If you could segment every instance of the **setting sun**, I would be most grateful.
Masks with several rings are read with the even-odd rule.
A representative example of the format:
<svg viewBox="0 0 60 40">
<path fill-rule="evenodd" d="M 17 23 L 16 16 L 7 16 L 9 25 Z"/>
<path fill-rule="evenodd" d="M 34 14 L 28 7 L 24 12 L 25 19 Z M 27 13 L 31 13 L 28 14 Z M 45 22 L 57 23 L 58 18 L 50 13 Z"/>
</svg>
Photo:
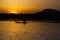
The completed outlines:
<svg viewBox="0 0 60 40">
<path fill-rule="evenodd" d="M 17 13 L 14 11 L 12 11 L 12 13 Z"/>
</svg>

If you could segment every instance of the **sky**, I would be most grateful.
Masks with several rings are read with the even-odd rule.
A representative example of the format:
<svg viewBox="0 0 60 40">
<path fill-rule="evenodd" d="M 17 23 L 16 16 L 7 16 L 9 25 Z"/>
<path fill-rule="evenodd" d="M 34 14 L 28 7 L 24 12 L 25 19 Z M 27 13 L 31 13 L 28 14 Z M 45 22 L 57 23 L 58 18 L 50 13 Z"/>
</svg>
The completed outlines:
<svg viewBox="0 0 60 40">
<path fill-rule="evenodd" d="M 60 0 L 0 0 L 0 12 L 8 12 L 9 13 L 14 12 L 18 13 L 23 12 L 27 13 L 32 12 L 40 11 L 44 9 L 52 8 L 53 9 L 60 10 Z"/>
</svg>

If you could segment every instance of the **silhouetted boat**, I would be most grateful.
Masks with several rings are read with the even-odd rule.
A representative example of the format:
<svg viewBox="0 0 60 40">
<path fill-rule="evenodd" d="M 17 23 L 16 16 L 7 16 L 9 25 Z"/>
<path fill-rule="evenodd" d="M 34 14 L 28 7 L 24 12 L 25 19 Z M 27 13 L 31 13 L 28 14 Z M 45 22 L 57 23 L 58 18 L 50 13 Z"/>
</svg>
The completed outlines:
<svg viewBox="0 0 60 40">
<path fill-rule="evenodd" d="M 23 23 L 25 26 L 26 22 L 27 24 L 28 22 L 24 20 L 25 21 L 14 21 L 17 23 Z"/>
<path fill-rule="evenodd" d="M 14 21 L 17 23 L 27 23 L 24 21 Z"/>
</svg>

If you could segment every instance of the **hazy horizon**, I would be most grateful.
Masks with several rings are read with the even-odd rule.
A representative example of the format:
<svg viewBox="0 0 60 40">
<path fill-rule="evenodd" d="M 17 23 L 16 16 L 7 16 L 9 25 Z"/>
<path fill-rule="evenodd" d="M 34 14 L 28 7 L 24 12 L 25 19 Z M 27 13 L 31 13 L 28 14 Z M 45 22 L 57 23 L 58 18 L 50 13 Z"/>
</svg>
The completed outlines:
<svg viewBox="0 0 60 40">
<path fill-rule="evenodd" d="M 40 11 L 44 9 L 49 9 L 47 8 L 55 9 L 60 11 L 60 7 L 59 3 L 60 5 L 60 0 L 0 0 L 0 12 L 6 13 L 4 12 L 10 13 L 14 13 L 12 12 L 18 13 L 25 12 L 23 13 L 28 13 L 33 12 Z"/>
</svg>

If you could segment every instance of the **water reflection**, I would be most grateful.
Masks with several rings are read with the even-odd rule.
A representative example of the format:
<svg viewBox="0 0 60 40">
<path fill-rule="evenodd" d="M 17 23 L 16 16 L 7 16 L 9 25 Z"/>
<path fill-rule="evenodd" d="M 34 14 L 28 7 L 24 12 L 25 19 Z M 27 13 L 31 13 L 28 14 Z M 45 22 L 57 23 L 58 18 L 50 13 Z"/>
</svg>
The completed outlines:
<svg viewBox="0 0 60 40">
<path fill-rule="evenodd" d="M 5 32 L 0 32 L 0 40 L 59 40 L 60 38 L 60 34 L 56 33 L 58 34 L 54 33 L 40 33 L 28 32 L 13 32 L 13 35 L 11 32 L 7 32 L 3 31 Z"/>
<path fill-rule="evenodd" d="M 60 23 L 52 23 L 38 22 L 29 22 L 29 23 L 25 25 L 22 23 L 20 23 L 18 24 L 13 21 L 0 21 L 0 40 L 60 40 Z"/>
</svg>

